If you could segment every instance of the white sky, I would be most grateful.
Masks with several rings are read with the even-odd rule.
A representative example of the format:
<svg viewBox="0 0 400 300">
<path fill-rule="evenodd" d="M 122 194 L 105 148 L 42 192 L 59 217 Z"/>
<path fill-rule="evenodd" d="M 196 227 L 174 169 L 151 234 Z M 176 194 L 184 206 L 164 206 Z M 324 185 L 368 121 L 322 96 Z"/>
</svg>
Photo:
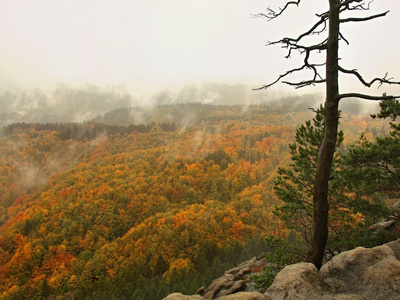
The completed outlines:
<svg viewBox="0 0 400 300">
<path fill-rule="evenodd" d="M 292 7 L 285 16 L 270 22 L 263 19 L 252 18 L 251 14 L 262 12 L 269 6 L 276 8 L 287 1 L 281 0 L 145 0 L 0 0 L 0 88 L 17 87 L 28 87 L 58 83 L 76 84 L 87 83 L 102 85 L 126 84 L 139 92 L 153 91 L 162 86 L 210 81 L 248 83 L 254 87 L 267 83 L 289 68 L 298 66 L 296 59 L 284 60 L 285 52 L 277 46 L 265 47 L 266 41 L 278 39 L 283 36 L 296 36 L 309 28 L 317 19 L 313 14 L 324 12 L 328 0 L 305 0 L 300 8 Z M 365 23 L 343 24 L 343 32 L 351 44 L 341 46 L 344 68 L 358 68 L 368 80 L 373 76 L 383 76 L 386 71 L 400 81 L 400 0 L 376 0 L 372 4 L 370 13 L 376 13 L 391 9 L 387 17 Z M 342 81 L 345 88 L 354 86 L 354 82 L 347 76 Z M 381 88 L 378 93 L 388 90 L 393 93 L 400 90 L 399 86 L 389 89 Z M 310 87 L 301 93 L 317 91 Z M 273 89 L 283 89 L 282 84 Z"/>
</svg>

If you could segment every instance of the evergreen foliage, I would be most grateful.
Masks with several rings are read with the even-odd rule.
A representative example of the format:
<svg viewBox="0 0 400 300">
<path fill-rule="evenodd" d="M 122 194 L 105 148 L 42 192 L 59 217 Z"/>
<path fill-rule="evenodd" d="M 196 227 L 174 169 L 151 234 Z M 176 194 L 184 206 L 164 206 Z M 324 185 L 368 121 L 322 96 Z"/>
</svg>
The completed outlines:
<svg viewBox="0 0 400 300">
<path fill-rule="evenodd" d="M 390 230 L 382 230 L 376 233 L 372 233 L 369 227 L 380 220 L 394 214 L 393 209 L 388 208 L 387 197 L 398 197 L 400 150 L 398 126 L 392 123 L 392 130 L 389 136 L 377 138 L 375 142 L 369 142 L 363 134 L 359 141 L 351 147 L 347 154 L 335 153 L 331 174 L 329 201 L 330 205 L 329 220 L 329 225 L 330 232 L 325 253 L 333 256 L 341 252 L 358 246 L 373 247 L 400 237 L 400 231 L 398 226 Z M 259 275 L 253 277 L 260 291 L 268 288 L 279 271 L 288 264 L 304 260 L 310 246 L 311 230 L 313 214 L 312 198 L 315 167 L 324 133 L 324 108 L 320 107 L 312 121 L 307 121 L 296 130 L 296 143 L 289 145 L 292 163 L 289 168 L 278 168 L 278 176 L 274 184 L 275 193 L 284 204 L 276 208 L 274 212 L 284 223 L 286 228 L 290 230 L 290 239 L 285 240 L 270 236 L 267 240 L 268 246 L 275 250 L 266 256 L 267 261 L 272 262 Z M 380 116 L 394 115 L 398 107 L 384 102 Z M 344 140 L 342 131 L 338 131 L 337 149 Z"/>
<path fill-rule="evenodd" d="M 319 149 L 323 139 L 324 131 L 324 109 L 321 105 L 315 113 L 315 117 L 311 121 L 307 121 L 296 130 L 295 143 L 289 145 L 292 162 L 289 169 L 285 168 L 278 168 L 279 175 L 275 181 L 274 188 L 279 199 L 283 201 L 283 205 L 276 208 L 275 213 L 285 224 L 288 229 L 295 230 L 301 237 L 306 248 L 310 247 L 313 212 L 312 197 L 316 163 L 318 157 Z M 336 147 L 338 148 L 341 144 L 343 140 L 343 132 L 339 130 Z M 331 189 L 330 198 L 330 203 L 334 202 L 337 197 L 334 189 Z M 337 163 L 337 158 L 336 156 L 332 168 L 332 174 L 334 177 Z"/>
</svg>

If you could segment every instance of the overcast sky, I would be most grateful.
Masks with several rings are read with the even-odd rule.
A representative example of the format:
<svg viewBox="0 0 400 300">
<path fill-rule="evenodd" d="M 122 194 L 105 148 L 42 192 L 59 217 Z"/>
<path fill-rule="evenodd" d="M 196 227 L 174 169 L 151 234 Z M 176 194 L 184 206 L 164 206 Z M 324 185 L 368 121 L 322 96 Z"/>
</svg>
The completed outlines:
<svg viewBox="0 0 400 300">
<path fill-rule="evenodd" d="M 278 47 L 265 47 L 266 41 L 278 39 L 283 36 L 296 36 L 309 28 L 317 19 L 314 14 L 326 11 L 328 0 L 305 0 L 300 8 L 293 7 L 278 20 L 268 22 L 264 19 L 253 18 L 252 14 L 263 12 L 269 6 L 275 9 L 287 1 L 275 0 L 142 0 L 0 0 L 0 88 L 41 86 L 57 83 L 75 84 L 86 83 L 101 85 L 112 85 L 125 84 L 134 90 L 142 93 L 171 85 L 190 84 L 211 81 L 243 83 L 255 86 L 267 83 L 290 67 L 297 67 L 300 63 L 294 58 L 288 61 L 283 58 L 285 52 Z M 391 10 L 387 17 L 365 23 L 343 24 L 343 32 L 351 46 L 341 45 L 341 55 L 344 68 L 358 68 L 368 80 L 373 76 L 383 76 L 386 71 L 400 81 L 400 0 L 376 0 L 372 3 L 370 14 Z M 342 79 L 343 88 L 354 86 L 349 76 Z M 400 89 L 396 88 L 371 91 L 378 94 L 387 90 L 394 93 Z M 312 88 L 307 88 L 303 92 L 314 92 Z M 283 89 L 282 85 L 273 88 Z"/>
</svg>

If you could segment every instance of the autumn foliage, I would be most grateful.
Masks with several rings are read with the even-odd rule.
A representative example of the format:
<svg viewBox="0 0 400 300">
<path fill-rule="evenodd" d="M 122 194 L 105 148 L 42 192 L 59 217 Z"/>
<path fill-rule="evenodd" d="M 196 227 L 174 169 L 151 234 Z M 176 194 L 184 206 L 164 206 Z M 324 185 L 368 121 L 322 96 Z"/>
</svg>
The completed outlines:
<svg viewBox="0 0 400 300">
<path fill-rule="evenodd" d="M 174 290 L 192 293 L 200 286 L 207 283 L 230 266 L 265 250 L 264 239 L 269 233 L 284 237 L 288 232 L 272 212 L 279 201 L 272 188 L 280 166 L 288 166 L 290 158 L 288 145 L 292 142 L 297 126 L 311 115 L 306 111 L 294 114 L 266 113 L 262 105 L 244 109 L 237 106 L 214 107 L 214 113 L 190 125 L 165 128 L 156 123 L 147 131 L 115 132 L 95 138 L 74 139 L 63 136 L 60 131 L 30 126 L 14 126 L 0 141 L 0 298 L 8 299 L 31 298 L 45 298 L 51 295 L 61 295 L 72 298 L 157 299 Z M 372 126 L 379 129 L 380 121 L 367 120 L 356 124 L 360 131 Z"/>
</svg>

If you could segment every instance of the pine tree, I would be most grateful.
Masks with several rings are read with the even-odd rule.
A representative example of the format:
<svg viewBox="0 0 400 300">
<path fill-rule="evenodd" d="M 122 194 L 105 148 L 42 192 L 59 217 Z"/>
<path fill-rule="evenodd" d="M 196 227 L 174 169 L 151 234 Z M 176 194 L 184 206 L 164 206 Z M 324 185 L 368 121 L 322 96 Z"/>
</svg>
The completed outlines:
<svg viewBox="0 0 400 300">
<path fill-rule="evenodd" d="M 294 230 L 300 235 L 307 250 L 310 246 L 312 229 L 313 207 L 312 197 L 314 188 L 313 186 L 317 160 L 320 146 L 324 137 L 324 109 L 322 105 L 315 111 L 316 115 L 312 120 L 307 121 L 296 130 L 295 143 L 289 144 L 292 162 L 289 168 L 279 168 L 277 179 L 274 184 L 274 188 L 278 197 L 284 204 L 276 209 L 275 212 L 285 224 L 287 228 Z M 339 130 L 336 147 L 339 147 L 343 140 L 343 132 Z M 334 177 L 336 165 L 337 156 L 336 154 L 332 169 L 332 174 Z M 334 194 L 333 189 L 330 194 Z"/>
</svg>

